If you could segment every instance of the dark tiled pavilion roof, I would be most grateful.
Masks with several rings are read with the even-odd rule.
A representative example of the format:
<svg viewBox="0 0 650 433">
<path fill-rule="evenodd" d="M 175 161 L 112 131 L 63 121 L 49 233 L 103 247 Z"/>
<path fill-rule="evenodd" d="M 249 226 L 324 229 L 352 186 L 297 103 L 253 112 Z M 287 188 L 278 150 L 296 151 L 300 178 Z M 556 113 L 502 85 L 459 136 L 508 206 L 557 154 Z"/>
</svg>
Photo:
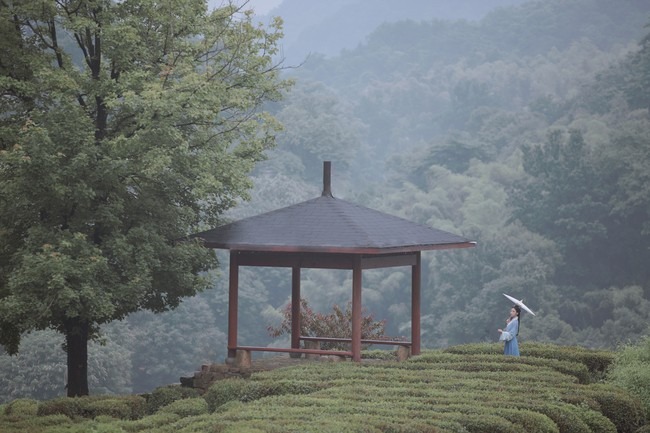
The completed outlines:
<svg viewBox="0 0 650 433">
<path fill-rule="evenodd" d="M 203 239 L 206 247 L 233 250 L 260 251 L 337 253 L 375 254 L 453 248 L 472 247 L 475 243 L 457 235 L 418 224 L 405 219 L 384 213 L 333 197 L 329 191 L 329 185 L 326 184 L 322 196 L 273 211 L 240 220 L 206 231 L 191 236 Z"/>
</svg>

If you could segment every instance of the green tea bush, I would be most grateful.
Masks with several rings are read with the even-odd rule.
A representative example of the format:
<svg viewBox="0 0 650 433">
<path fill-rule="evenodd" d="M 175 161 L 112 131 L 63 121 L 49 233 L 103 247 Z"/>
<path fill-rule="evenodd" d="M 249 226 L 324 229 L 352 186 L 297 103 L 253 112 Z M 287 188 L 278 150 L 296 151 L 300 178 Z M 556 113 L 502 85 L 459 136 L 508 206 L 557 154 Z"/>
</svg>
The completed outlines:
<svg viewBox="0 0 650 433">
<path fill-rule="evenodd" d="M 535 357 L 583 363 L 592 375 L 596 377 L 602 376 L 615 359 L 614 355 L 611 351 L 589 349 L 576 346 L 560 346 L 548 343 L 532 343 L 529 342 L 520 344 L 520 351 L 523 357 Z M 443 350 L 444 352 L 462 355 L 474 355 L 478 354 L 489 355 L 498 355 L 503 353 L 503 348 L 501 344 L 497 343 L 478 343 L 450 347 Z"/>
<path fill-rule="evenodd" d="M 463 362 L 451 363 L 440 363 L 435 365 L 435 369 L 451 370 L 461 372 L 498 372 L 502 373 L 511 372 L 538 372 L 539 368 L 521 363 L 522 364 L 516 364 L 504 362 L 492 362 L 470 361 L 461 361 Z"/>
<path fill-rule="evenodd" d="M 57 415 L 39 416 L 35 416 L 29 419 L 29 423 L 35 427 L 41 428 L 45 428 L 51 426 L 67 424 L 71 423 L 73 421 L 65 415 L 61 414 L 55 414 Z"/>
<path fill-rule="evenodd" d="M 72 418 L 84 418 L 93 419 L 100 415 L 106 415 L 114 418 L 131 420 L 138 419 L 146 415 L 146 402 L 144 398 L 139 396 L 92 396 L 73 398 L 63 397 L 39 403 L 37 414 L 41 416 L 58 414 L 62 414 Z"/>
<path fill-rule="evenodd" d="M 298 409 L 283 401 L 285 397 L 278 397 L 278 405 L 283 408 L 280 412 L 269 407 L 263 407 L 268 400 L 259 401 L 246 405 L 235 413 L 225 414 L 219 418 L 218 427 L 213 431 L 222 432 L 239 432 L 245 429 L 259 429 L 266 433 L 302 432 L 319 433 L 349 432 L 378 433 L 390 432 L 397 433 L 440 433 L 465 431 L 460 423 L 449 420 L 443 420 L 429 414 L 421 418 L 409 417 L 402 418 L 397 416 L 387 407 L 384 414 L 370 406 L 365 406 L 355 409 L 351 407 L 345 406 L 334 400 L 326 399 L 318 411 Z"/>
<path fill-rule="evenodd" d="M 560 397 L 560 401 L 577 406 L 587 407 L 594 411 L 601 412 L 601 407 L 599 403 L 592 397 L 590 392 L 585 392 L 585 390 L 581 388 L 579 388 L 566 391 L 561 393 Z"/>
<path fill-rule="evenodd" d="M 31 399 L 17 399 L 5 405 L 3 413 L 8 416 L 11 416 L 12 418 L 35 417 L 38 411 L 38 401 Z"/>
<path fill-rule="evenodd" d="M 114 422 L 119 420 L 119 418 L 117 418 L 107 415 L 99 415 L 95 417 L 94 416 L 94 421 L 101 424 L 104 423 L 114 423 Z"/>
<path fill-rule="evenodd" d="M 600 404 L 602 413 L 614 423 L 619 433 L 633 433 L 648 422 L 645 415 L 645 410 L 639 400 L 620 390 L 601 385 L 597 385 L 592 388 L 592 397 Z"/>
<path fill-rule="evenodd" d="M 48 430 L 54 426 L 63 425 L 70 425 L 72 422 L 70 418 L 64 415 L 53 415 L 41 417 L 36 416 L 24 417 L 19 418 L 12 415 L 8 416 L 0 415 L 0 432 L 5 433 L 32 433 L 42 432 Z"/>
<path fill-rule="evenodd" d="M 62 397 L 42 402 L 38 405 L 37 416 L 43 416 L 59 414 L 65 415 L 70 418 L 80 417 L 82 413 L 82 398 L 75 398 Z"/>
<path fill-rule="evenodd" d="M 245 402 L 257 400 L 264 397 L 277 395 L 294 394 L 307 394 L 322 389 L 328 385 L 315 381 L 296 380 L 287 378 L 276 378 L 272 380 L 263 376 L 253 380 L 231 379 L 219 381 L 212 385 L 206 393 L 204 397 L 208 404 L 211 413 L 220 405 L 232 400 L 239 400 Z"/>
<path fill-rule="evenodd" d="M 409 405 L 406 408 L 410 416 L 417 418 L 423 418 L 431 416 L 436 417 L 441 416 L 446 419 L 451 419 L 455 420 L 463 426 L 467 431 L 476 432 L 492 431 L 507 432 L 515 432 L 521 429 L 507 418 L 502 416 L 501 412 L 512 412 L 508 409 L 501 408 L 498 412 L 492 408 L 488 408 L 468 402 L 452 404 L 441 404 L 433 407 L 425 404 L 417 406 Z"/>
<path fill-rule="evenodd" d="M 72 424 L 64 426 L 53 427 L 48 429 L 46 433 L 83 433 L 94 432 L 94 426 L 95 425 L 91 426 L 85 423 L 83 424 Z"/>
<path fill-rule="evenodd" d="M 428 351 L 405 362 L 314 364 L 254 374 L 250 381 L 259 384 L 243 391 L 237 400 L 221 406 L 218 411 L 223 429 L 261 424 L 265 432 L 286 431 L 337 431 L 335 426 L 322 422 L 332 417 L 350 427 L 342 430 L 351 432 L 394 431 L 464 431 L 520 431 L 545 433 L 582 432 L 613 433 L 617 424 L 608 418 L 612 415 L 600 412 L 604 400 L 595 398 L 596 394 L 616 391 L 614 387 L 591 383 L 592 375 L 585 360 L 594 368 L 610 359 L 588 349 L 539 346 L 531 345 L 541 356 L 503 357 L 500 345 L 481 344 L 456 348 L 460 353 L 445 351 Z M 311 390 L 310 381 L 320 384 L 320 391 L 304 395 L 293 394 L 280 384 L 295 382 L 297 378 L 306 383 L 307 390 Z M 366 422 L 357 426 L 355 416 L 358 412 L 366 414 Z M 314 418 L 314 423 L 305 421 Z"/>
<path fill-rule="evenodd" d="M 255 427 L 241 426 L 232 426 L 234 425 L 226 426 L 218 426 L 214 433 L 266 433 L 267 431 L 260 428 Z"/>
<path fill-rule="evenodd" d="M 575 407 L 570 405 L 562 405 L 550 403 L 540 403 L 538 404 L 529 406 L 528 409 L 545 415 L 555 423 L 559 429 L 560 433 L 591 433 L 591 430 L 587 424 L 583 421 Z"/>
<path fill-rule="evenodd" d="M 249 381 L 239 378 L 232 378 L 228 379 L 217 381 L 210 387 L 204 395 L 205 400 L 208 404 L 209 411 L 212 412 L 218 407 L 230 401 L 239 400 L 243 394 L 245 389 L 248 385 Z"/>
<path fill-rule="evenodd" d="M 155 414 L 146 416 L 140 419 L 132 421 L 123 421 L 119 424 L 124 431 L 128 433 L 137 433 L 149 429 L 153 429 L 172 424 L 173 423 L 181 418 L 179 415 L 169 412 L 159 412 Z"/>
<path fill-rule="evenodd" d="M 520 433 L 521 429 L 506 419 L 495 415 L 489 415 L 483 414 L 479 415 L 459 414 L 458 422 L 469 432 L 474 433 L 496 432 L 503 433 Z"/>
<path fill-rule="evenodd" d="M 435 411 L 442 410 L 457 414 L 462 414 L 462 418 L 469 415 L 475 418 L 483 420 L 480 425 L 482 425 L 487 429 L 477 431 L 510 431 L 514 428 L 517 431 L 524 431 L 528 433 L 558 433 L 559 431 L 555 423 L 545 415 L 528 410 L 509 408 L 507 399 L 504 399 L 503 404 L 496 406 L 485 406 L 467 400 L 461 403 L 457 402 L 449 404 L 436 404 Z M 465 425 L 463 421 L 459 421 L 469 430 L 476 428 L 476 422 L 473 421 L 471 426 Z M 493 426 L 489 428 L 483 425 L 488 423 Z M 495 420 L 495 417 L 502 419 L 499 421 Z M 512 427 L 503 427 L 509 425 Z"/>
<path fill-rule="evenodd" d="M 585 364 L 581 362 L 564 361 L 550 358 L 540 358 L 528 356 L 516 357 L 505 357 L 502 355 L 470 354 L 462 355 L 437 351 L 425 352 L 421 355 L 410 360 L 413 364 L 425 363 L 435 365 L 435 368 L 449 368 L 443 366 L 447 365 L 452 368 L 456 365 L 467 363 L 478 364 L 484 366 L 486 370 L 498 371 L 499 369 L 516 368 L 506 366 L 517 365 L 525 365 L 539 367 L 546 367 L 551 368 L 561 373 L 569 374 L 577 378 L 580 383 L 589 383 L 591 380 L 591 375 Z"/>
<path fill-rule="evenodd" d="M 47 433 L 124 433 L 124 430 L 120 428 L 120 426 L 114 423 L 101 423 L 94 421 L 85 421 L 87 422 L 58 426 L 47 429 Z"/>
<path fill-rule="evenodd" d="M 109 416 L 118 419 L 133 420 L 141 418 L 146 415 L 146 400 L 138 396 L 126 396 L 120 397 L 101 398 L 96 400 L 91 400 L 83 409 L 81 416 L 92 419 L 98 416 L 103 415 Z"/>
<path fill-rule="evenodd" d="M 589 427 L 593 433 L 617 433 L 617 429 L 613 422 L 612 422 L 601 413 L 593 410 L 585 406 L 576 406 L 576 412 L 580 417 Z"/>
<path fill-rule="evenodd" d="M 613 362 L 616 357 L 612 351 L 590 349 L 577 346 L 563 346 L 547 343 L 527 343 L 522 346 L 525 351 L 525 355 L 543 358 L 548 358 L 582 363 L 586 365 L 589 371 L 597 377 L 601 377 Z"/>
<path fill-rule="evenodd" d="M 644 406 L 646 417 L 650 421 L 650 336 L 647 336 L 637 344 L 624 346 L 616 353 L 614 362 L 610 367 L 607 373 L 607 381 L 627 390 L 638 397 Z"/>
<path fill-rule="evenodd" d="M 177 400 L 161 408 L 158 412 L 165 413 L 170 412 L 178 415 L 181 417 L 194 416 L 208 413 L 208 403 L 201 397 L 196 397 L 194 398 L 190 398 Z"/>
<path fill-rule="evenodd" d="M 210 414 L 203 414 L 205 415 L 192 416 L 178 419 L 178 420 L 170 424 L 153 427 L 140 431 L 140 433 L 199 433 L 212 432 L 215 430 L 215 426 L 219 424 L 219 419 Z"/>
<path fill-rule="evenodd" d="M 650 418 L 650 363 L 635 362 L 628 364 L 620 364 L 615 366 L 608 374 L 608 381 L 627 390 L 638 397 L 643 405 L 647 417 Z"/>
<path fill-rule="evenodd" d="M 238 400 L 233 400 L 216 407 L 213 413 L 217 414 L 227 412 L 231 410 L 235 411 L 236 412 L 245 405 L 244 404 Z M 208 405 L 208 408 L 210 408 L 210 405 Z"/>
<path fill-rule="evenodd" d="M 212 431 L 216 433 L 240 433 L 244 432 L 253 433 L 277 433 L 298 432 L 321 433 L 359 432 L 370 433 L 380 433 L 382 432 L 368 425 L 362 426 L 358 423 L 347 419 L 343 420 L 337 419 L 324 419 L 319 416 L 316 421 L 306 418 L 303 420 L 272 420 L 268 421 L 256 419 L 256 420 L 235 421 L 219 423 Z"/>
<path fill-rule="evenodd" d="M 546 415 L 557 423 L 561 431 L 582 431 L 585 424 L 593 433 L 602 432 L 613 433 L 622 430 L 618 428 L 620 423 L 622 428 L 630 428 L 625 426 L 625 420 L 612 419 L 612 415 L 602 411 L 601 405 L 593 396 L 608 392 L 601 389 L 593 389 L 589 386 L 580 390 L 569 398 L 569 404 L 559 404 L 560 402 L 553 403 L 553 398 L 549 395 L 531 396 L 535 397 L 535 401 L 529 401 L 530 395 L 521 394 L 513 397 L 510 403 L 521 409 L 532 410 Z M 490 402 L 477 403 L 492 407 L 498 400 L 498 396 L 486 397 Z M 622 410 L 632 410 L 631 416 L 635 416 L 634 405 Z M 577 395 L 581 392 L 586 393 L 586 398 L 582 399 Z M 568 399 L 561 395 L 560 401 L 565 403 Z M 579 422 L 575 421 L 579 417 Z"/>
<path fill-rule="evenodd" d="M 123 406 L 110 401 L 120 397 L 95 397 L 76 399 L 60 399 L 39 404 L 37 414 L 54 413 L 48 417 L 62 417 L 65 422 L 51 425 L 62 433 L 120 428 L 123 433 L 157 433 L 250 432 L 279 433 L 296 432 L 325 433 L 341 432 L 358 433 L 444 433 L 477 432 L 578 433 L 635 433 L 646 424 L 644 408 L 638 399 L 624 389 L 608 383 L 590 383 L 586 364 L 577 360 L 594 354 L 588 350 L 530 344 L 531 351 L 544 352 L 544 357 L 528 356 L 510 358 L 488 353 L 491 345 L 464 346 L 460 350 L 474 353 L 458 354 L 445 351 L 430 351 L 402 363 L 387 361 L 352 363 L 310 363 L 251 375 L 249 379 L 234 378 L 215 382 L 203 397 L 178 398 L 180 390 L 166 387 L 152 392 L 143 410 L 158 407 L 156 414 L 131 421 Z M 45 429 L 27 424 L 28 418 L 19 419 L 22 430 L 5 430 L 3 422 L 7 416 L 0 414 L 0 431 L 12 433 L 45 433 Z M 559 353 L 557 360 L 550 356 Z M 30 421 L 45 418 L 37 416 Z"/>
<path fill-rule="evenodd" d="M 518 425 L 520 431 L 528 433 L 559 433 L 559 430 L 557 426 L 550 418 L 543 414 L 523 409 L 499 409 L 496 413 L 514 424 Z"/>
<path fill-rule="evenodd" d="M 443 352 L 448 353 L 463 355 L 479 354 L 494 355 L 503 355 L 503 344 L 497 343 L 473 343 L 471 344 L 467 344 L 455 346 L 451 346 L 442 350 Z"/>
<path fill-rule="evenodd" d="M 177 400 L 198 397 L 199 393 L 196 389 L 174 385 L 166 386 L 155 388 L 147 397 L 147 414 L 154 414 L 158 409 L 171 403 Z"/>
</svg>

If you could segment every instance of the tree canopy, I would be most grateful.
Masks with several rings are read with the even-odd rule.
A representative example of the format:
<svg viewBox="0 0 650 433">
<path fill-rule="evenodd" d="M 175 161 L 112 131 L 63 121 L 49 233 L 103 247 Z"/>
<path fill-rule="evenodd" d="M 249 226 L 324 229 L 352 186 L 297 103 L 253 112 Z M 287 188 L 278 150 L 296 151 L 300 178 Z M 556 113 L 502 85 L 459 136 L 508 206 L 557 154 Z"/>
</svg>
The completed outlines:
<svg viewBox="0 0 650 433">
<path fill-rule="evenodd" d="M 273 144 L 278 124 L 258 108 L 266 101 L 279 99 L 289 83 L 278 78 L 279 65 L 273 59 L 281 33 L 279 19 L 268 30 L 254 24 L 249 13 L 231 5 L 208 11 L 203 0 L 181 1 L 42 0 L 27 2 L 2 2 L 0 25 L 0 179 L 0 342 L 11 352 L 17 352 L 22 333 L 51 328 L 64 334 L 68 361 L 68 395 L 87 395 L 87 340 L 97 335 L 98 326 L 139 310 L 164 311 L 177 306 L 181 299 L 207 287 L 207 280 L 199 274 L 216 265 L 213 253 L 196 242 L 178 242 L 184 236 L 204 225 L 216 225 L 224 212 L 246 195 L 251 183 L 247 175 Z"/>
</svg>

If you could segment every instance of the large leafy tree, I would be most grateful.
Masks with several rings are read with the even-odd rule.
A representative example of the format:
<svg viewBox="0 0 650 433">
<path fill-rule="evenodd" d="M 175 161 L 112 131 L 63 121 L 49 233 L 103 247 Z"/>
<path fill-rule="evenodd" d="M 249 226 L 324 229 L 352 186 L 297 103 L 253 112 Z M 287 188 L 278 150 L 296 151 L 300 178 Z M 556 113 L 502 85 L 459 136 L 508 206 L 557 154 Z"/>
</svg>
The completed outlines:
<svg viewBox="0 0 650 433">
<path fill-rule="evenodd" d="M 163 311 L 177 306 L 182 298 L 207 287 L 200 273 L 215 265 L 214 255 L 198 243 L 177 241 L 203 224 L 217 225 L 223 211 L 233 206 L 251 185 L 247 175 L 274 140 L 277 123 L 258 109 L 264 101 L 279 99 L 289 83 L 278 80 L 279 67 L 273 60 L 281 33 L 279 20 L 267 29 L 253 24 L 251 12 L 229 5 L 208 12 L 203 0 L 44 0 L 22 1 L 0 0 L 0 247 L 0 342 L 11 353 L 18 352 L 21 335 L 32 330 L 53 328 L 65 335 L 69 397 L 88 394 L 88 341 L 97 335 L 99 326 L 139 310 Z"/>
</svg>

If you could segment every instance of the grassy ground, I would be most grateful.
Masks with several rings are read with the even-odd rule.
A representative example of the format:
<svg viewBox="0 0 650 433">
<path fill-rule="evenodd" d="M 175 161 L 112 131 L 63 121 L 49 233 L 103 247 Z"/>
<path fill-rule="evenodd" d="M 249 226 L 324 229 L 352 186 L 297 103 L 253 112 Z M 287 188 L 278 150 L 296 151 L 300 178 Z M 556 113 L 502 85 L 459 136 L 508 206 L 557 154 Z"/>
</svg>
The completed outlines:
<svg viewBox="0 0 650 433">
<path fill-rule="evenodd" d="M 340 432 L 470 432 L 627 433 L 648 432 L 648 418 L 640 401 L 625 390 L 602 381 L 604 373 L 614 356 L 613 352 L 540 344 L 523 344 L 521 350 L 528 355 L 518 358 L 502 357 L 500 344 L 478 344 L 453 347 L 445 350 L 428 351 L 405 362 L 339 363 L 315 362 L 255 374 L 249 379 L 230 379 L 217 382 L 203 395 L 180 387 L 162 387 L 145 396 L 107 396 L 71 399 L 64 398 L 46 401 L 18 400 L 0 407 L 0 432 L 7 433 L 120 433 L 124 432 L 163 433 Z"/>
</svg>

